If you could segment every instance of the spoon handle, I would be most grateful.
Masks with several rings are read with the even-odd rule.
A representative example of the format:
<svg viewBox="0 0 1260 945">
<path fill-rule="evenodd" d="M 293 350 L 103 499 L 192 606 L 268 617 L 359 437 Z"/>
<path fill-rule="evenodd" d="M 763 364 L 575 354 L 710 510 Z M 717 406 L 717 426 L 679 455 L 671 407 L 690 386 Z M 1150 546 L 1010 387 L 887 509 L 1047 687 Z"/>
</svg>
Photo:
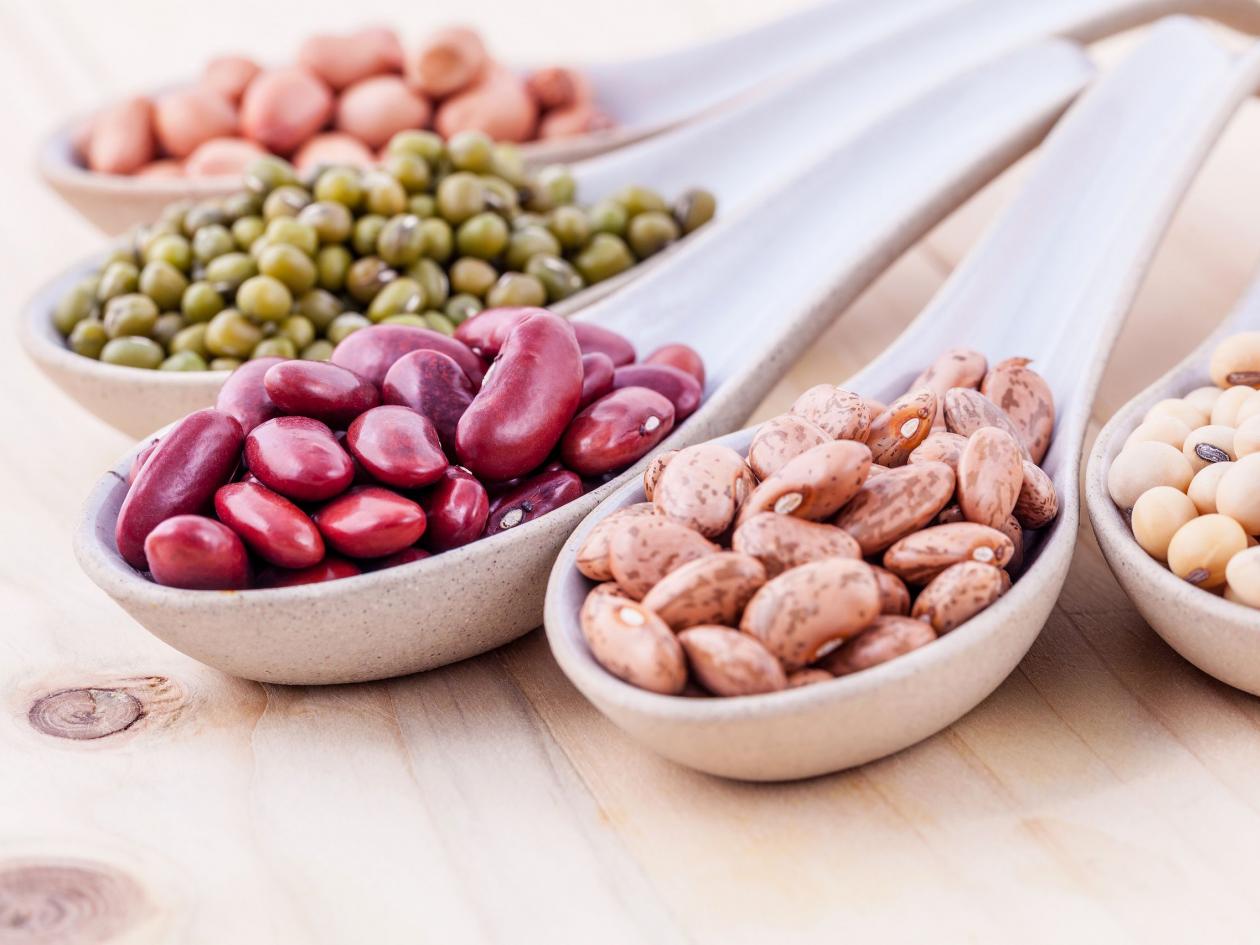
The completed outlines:
<svg viewBox="0 0 1260 945">
<path fill-rule="evenodd" d="M 1063 408 L 1055 443 L 1078 453 L 1091 404 L 1109 352 L 1143 276 L 1181 198 L 1229 118 L 1260 79 L 1260 50 L 1237 58 L 1213 41 L 1204 28 L 1190 20 L 1172 19 L 1155 28 L 1134 53 L 1084 95 L 1049 136 L 1022 191 L 902 337 L 851 383 L 878 396 L 908 384 L 927 353 L 964 343 L 991 356 L 1032 356 Z"/>
</svg>

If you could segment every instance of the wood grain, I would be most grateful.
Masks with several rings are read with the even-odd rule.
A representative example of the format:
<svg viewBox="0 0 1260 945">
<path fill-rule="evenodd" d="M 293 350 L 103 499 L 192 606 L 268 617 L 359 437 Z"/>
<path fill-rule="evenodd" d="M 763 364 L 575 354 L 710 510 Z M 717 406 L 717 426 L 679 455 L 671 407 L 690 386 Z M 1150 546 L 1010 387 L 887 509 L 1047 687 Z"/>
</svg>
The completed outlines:
<svg viewBox="0 0 1260 945">
<path fill-rule="evenodd" d="M 1019 670 L 983 705 L 945 732 L 892 758 L 843 774 L 780 787 L 722 782 L 666 763 L 622 736 L 564 681 L 538 632 L 488 656 L 418 677 L 353 687 L 282 689 L 236 681 L 191 662 L 145 634 L 78 573 L 67 540 L 82 495 L 127 444 L 37 377 L 12 340 L 0 348 L 0 404 L 9 444 L 3 468 L 0 666 L 0 942 L 552 942 L 974 941 L 978 942 L 1252 940 L 1260 911 L 1250 880 L 1260 839 L 1260 704 L 1186 665 L 1147 628 L 1113 582 L 1085 525 L 1070 580 L 1052 618 Z M 271 59 L 288 54 L 289 25 L 341 26 L 342 4 L 221 2 L 206 16 L 147 0 L 102 4 L 9 0 L 0 5 L 0 82 L 11 91 L 0 171 L 8 226 L 0 229 L 0 290 L 11 314 L 40 280 L 97 246 L 99 238 L 32 180 L 30 158 L 37 136 L 68 112 L 182 72 L 208 51 L 238 48 Z M 1259 106 L 1249 105 L 1233 124 L 1183 208 L 1121 338 L 1094 413 L 1099 420 L 1174 361 L 1225 314 L 1260 254 Z M 774 414 L 810 384 L 847 377 L 878 352 L 925 303 L 1020 182 L 1017 166 L 907 254 L 831 328 L 765 401 L 758 416 Z M 592 57 L 634 54 L 756 21 L 770 9 L 750 1 L 648 0 L 632 5 L 553 2 L 544 18 L 496 0 L 472 0 L 459 16 L 489 24 L 492 43 L 540 59 L 581 48 Z M 395 5 L 365 0 L 354 11 L 363 21 L 399 19 Z M 444 11 L 409 7 L 406 32 L 416 37 Z M 1124 51 L 1124 39 L 1103 44 L 1104 62 Z M 51 716 L 31 707 L 64 692 Z"/>
</svg>

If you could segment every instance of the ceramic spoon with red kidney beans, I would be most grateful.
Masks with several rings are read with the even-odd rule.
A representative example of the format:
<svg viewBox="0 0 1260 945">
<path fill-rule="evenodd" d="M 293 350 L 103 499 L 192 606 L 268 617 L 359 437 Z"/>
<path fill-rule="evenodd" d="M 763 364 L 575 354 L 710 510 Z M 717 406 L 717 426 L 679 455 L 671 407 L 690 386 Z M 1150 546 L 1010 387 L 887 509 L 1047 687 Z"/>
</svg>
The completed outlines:
<svg viewBox="0 0 1260 945">
<path fill-rule="evenodd" d="M 492 309 L 465 322 L 455 338 L 412 326 L 388 325 L 363 329 L 336 351 L 331 362 L 255 360 L 230 376 L 214 407 L 187 416 L 138 456 L 117 526 L 117 543 L 127 562 L 162 584 L 190 589 L 227 590 L 315 583 L 415 561 L 519 526 L 569 502 L 642 458 L 701 403 L 704 366 L 696 352 L 673 344 L 638 364 L 632 344 L 615 332 L 570 323 L 540 308 Z"/>
</svg>

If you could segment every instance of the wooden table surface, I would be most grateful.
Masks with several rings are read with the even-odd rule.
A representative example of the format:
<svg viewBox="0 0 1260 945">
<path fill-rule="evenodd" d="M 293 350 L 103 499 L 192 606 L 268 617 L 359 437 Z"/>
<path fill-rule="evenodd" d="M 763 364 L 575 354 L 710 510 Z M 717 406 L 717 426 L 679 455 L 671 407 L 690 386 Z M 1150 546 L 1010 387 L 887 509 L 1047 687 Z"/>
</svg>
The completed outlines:
<svg viewBox="0 0 1260 945">
<path fill-rule="evenodd" d="M 361 686 L 291 689 L 240 682 L 198 664 L 151 638 L 78 571 L 68 537 L 87 487 L 129 444 L 64 398 L 22 358 L 11 331 L 0 351 L 0 404 L 5 430 L 0 611 L 0 943 L 243 943 L 935 941 L 1249 941 L 1260 935 L 1254 869 L 1260 844 L 1260 703 L 1197 672 L 1162 643 L 1135 613 L 1105 567 L 1086 523 L 1061 602 L 1025 661 L 989 700 L 946 731 L 894 757 L 846 773 L 788 785 L 745 785 L 702 776 L 661 760 L 621 734 L 576 692 L 555 666 L 540 631 L 492 654 L 420 676 Z M 34 285 L 100 244 L 100 237 L 34 179 L 31 154 L 38 135 L 73 109 L 186 72 L 208 52 L 237 48 L 271 59 L 289 51 L 293 29 L 344 26 L 339 4 L 224 0 L 199 10 L 175 3 L 0 0 L 0 78 L 6 91 L 6 139 L 0 151 L 0 289 L 11 320 Z M 1236 119 L 1185 204 L 1140 295 L 1103 384 L 1095 415 L 1100 421 L 1207 333 L 1235 300 L 1260 255 L 1260 106 L 1249 104 Z M 462 17 L 487 26 L 493 46 L 530 58 L 631 55 L 710 35 L 770 15 L 755 1 L 655 0 L 598 5 L 552 0 L 545 15 L 491 0 L 463 3 Z M 788 375 L 758 413 L 769 416 L 811 383 L 843 379 L 881 349 L 924 304 L 1018 184 L 1017 166 L 900 260 Z M 403 10 L 382 0 L 358 0 L 354 19 L 399 22 Z M 443 18 L 442 10 L 410 7 L 403 28 L 412 38 Z M 143 716 L 120 732 L 91 738 L 129 720 L 138 701 Z M 1106 43 L 1104 62 L 1129 41 Z"/>
</svg>

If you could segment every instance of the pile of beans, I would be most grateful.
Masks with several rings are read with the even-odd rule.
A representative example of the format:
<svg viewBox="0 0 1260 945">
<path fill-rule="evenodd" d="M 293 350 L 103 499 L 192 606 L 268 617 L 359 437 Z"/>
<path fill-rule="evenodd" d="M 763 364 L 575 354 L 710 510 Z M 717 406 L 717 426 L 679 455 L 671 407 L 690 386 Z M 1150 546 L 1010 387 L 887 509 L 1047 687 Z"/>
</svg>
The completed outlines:
<svg viewBox="0 0 1260 945">
<path fill-rule="evenodd" d="M 1244 605 L 1260 608 L 1260 551 L 1255 542 L 1260 533 L 1260 389 L 1260 331 L 1232 335 L 1220 343 L 1211 356 L 1209 371 L 1212 384 L 1154 404 L 1131 434 L 1108 470 L 1108 489 L 1115 504 L 1129 516 L 1133 534 L 1140 546 L 1181 578 L 1198 587 Z"/>
<path fill-rule="evenodd" d="M 1022 567 L 1025 530 L 1045 527 L 1058 513 L 1054 484 L 1038 464 L 1048 449 L 1055 419 L 1051 390 L 1021 357 L 988 367 L 982 354 L 954 348 L 915 380 L 908 393 L 886 406 L 825 384 L 804 392 L 789 411 L 759 427 L 746 457 L 714 442 L 659 455 L 644 473 L 645 502 L 621 509 L 595 526 L 578 552 L 577 570 L 595 582 L 580 612 L 581 630 L 594 658 L 611 673 L 636 686 L 664 694 L 735 696 L 763 693 L 829 680 L 886 662 L 947 634 L 996 601 Z"/>
<path fill-rule="evenodd" d="M 683 345 L 667 345 L 639 364 L 630 342 L 605 328 L 568 322 L 543 309 L 497 309 L 469 319 L 454 338 L 426 329 L 393 324 L 364 329 L 338 348 L 331 363 L 265 358 L 252 361 L 229 376 L 214 407 L 190 414 L 137 455 L 116 525 L 116 546 L 127 563 L 164 585 L 192 589 L 280 587 L 331 580 L 418 560 L 520 526 L 574 499 L 639 460 L 700 405 L 705 372 L 698 354 Z"/>
<path fill-rule="evenodd" d="M 234 368 L 247 359 L 274 356 L 325 361 L 346 336 L 375 322 L 410 324 L 450 334 L 472 314 L 488 306 L 545 306 L 626 270 L 713 218 L 716 201 L 704 190 L 687 191 L 671 208 L 655 191 L 632 185 L 586 208 L 575 205 L 575 179 L 559 165 L 526 175 L 516 151 L 477 132 L 464 132 L 445 142 L 430 132 L 402 132 L 390 140 L 382 168 L 368 171 L 340 166 L 300 173 L 282 158 L 265 158 L 251 165 L 242 193 L 168 208 L 158 222 L 138 230 L 109 256 L 102 270 L 76 284 L 54 307 L 52 321 L 74 352 L 120 366 L 181 371 Z"/>
<path fill-rule="evenodd" d="M 371 165 L 383 145 L 398 131 L 432 128 L 446 138 L 474 129 L 506 143 L 563 137 L 611 127 L 612 121 L 598 109 L 590 81 L 577 70 L 549 66 L 522 77 L 491 58 L 477 32 L 462 26 L 439 30 L 409 52 L 390 28 L 369 28 L 345 35 L 314 35 L 301 45 L 294 65 L 266 69 L 246 57 L 226 56 L 209 61 L 195 84 L 150 98 L 136 96 L 103 109 L 76 132 L 74 146 L 84 166 L 99 173 L 161 178 L 238 176 L 252 160 L 269 153 L 291 158 L 300 169 L 326 164 Z"/>
</svg>

